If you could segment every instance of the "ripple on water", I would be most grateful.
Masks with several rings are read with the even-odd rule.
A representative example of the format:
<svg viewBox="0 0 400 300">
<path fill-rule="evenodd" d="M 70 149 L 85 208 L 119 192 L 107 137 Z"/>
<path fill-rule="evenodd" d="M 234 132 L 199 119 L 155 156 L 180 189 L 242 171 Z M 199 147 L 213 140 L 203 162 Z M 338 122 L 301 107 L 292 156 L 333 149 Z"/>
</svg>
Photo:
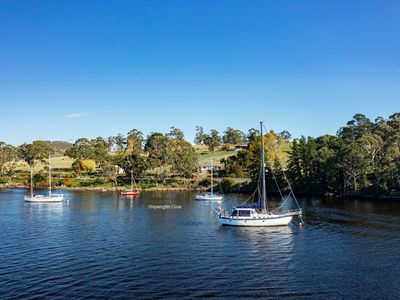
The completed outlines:
<svg viewBox="0 0 400 300">
<path fill-rule="evenodd" d="M 265 299 L 288 298 L 294 299 L 321 298 L 399 298 L 399 264 L 393 263 L 399 260 L 400 205 L 359 201 L 345 202 L 339 200 L 303 199 L 306 225 L 300 230 L 295 221 L 291 226 L 275 228 L 245 228 L 223 227 L 218 224 L 212 211 L 212 205 L 194 201 L 192 193 L 143 193 L 140 199 L 126 199 L 112 193 L 70 193 L 68 202 L 60 205 L 33 205 L 22 202 L 23 190 L 0 192 L 0 298 L 126 298 L 261 298 Z M 166 204 L 182 205 L 182 209 L 168 210 L 148 209 L 148 205 Z M 227 195 L 224 205 L 229 207 L 242 197 Z"/>
</svg>

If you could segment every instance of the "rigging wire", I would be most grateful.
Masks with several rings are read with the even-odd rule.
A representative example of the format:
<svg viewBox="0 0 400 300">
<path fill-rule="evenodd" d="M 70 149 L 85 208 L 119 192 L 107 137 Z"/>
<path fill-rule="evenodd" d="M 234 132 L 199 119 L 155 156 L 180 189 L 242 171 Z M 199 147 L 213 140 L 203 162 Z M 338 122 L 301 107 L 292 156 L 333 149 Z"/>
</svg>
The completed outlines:
<svg viewBox="0 0 400 300">
<path fill-rule="evenodd" d="M 288 196 L 291 194 L 298 208 L 301 210 L 301 208 L 294 193 L 291 185 L 288 179 L 278 156 L 277 155 L 276 151 L 275 151 L 274 147 L 271 147 L 274 153 L 274 154 L 277 158 L 278 163 L 280 168 L 281 169 L 285 180 L 289 188 L 290 192 Z M 303 219 L 302 218 L 300 214 L 299 217 L 302 223 L 304 223 Z M 263 124 L 265 131 L 267 131 L 265 125 Z M 285 200 L 286 201 L 288 198 Z"/>
</svg>

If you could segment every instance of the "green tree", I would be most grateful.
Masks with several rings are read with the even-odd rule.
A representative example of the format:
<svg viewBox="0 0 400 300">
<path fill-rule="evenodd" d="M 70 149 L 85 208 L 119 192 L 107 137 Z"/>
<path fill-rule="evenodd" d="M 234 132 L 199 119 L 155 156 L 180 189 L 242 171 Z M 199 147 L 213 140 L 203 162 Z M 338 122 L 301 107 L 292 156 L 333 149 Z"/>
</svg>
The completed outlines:
<svg viewBox="0 0 400 300">
<path fill-rule="evenodd" d="M 195 137 L 194 142 L 196 145 L 200 145 L 204 143 L 205 136 L 206 136 L 204 132 L 204 130 L 202 126 L 196 126 L 196 133 Z"/>
<path fill-rule="evenodd" d="M 130 154 L 134 154 L 141 153 L 143 149 L 143 136 L 142 132 L 136 129 L 134 129 L 130 131 L 127 136 L 127 147 L 126 151 Z"/>
<path fill-rule="evenodd" d="M 248 175 L 249 165 L 249 161 L 248 150 L 239 150 L 236 155 L 230 156 L 226 158 L 221 159 L 221 163 L 222 163 L 224 167 L 225 173 L 227 176 L 240 177 L 245 177 Z"/>
<path fill-rule="evenodd" d="M 116 136 L 110 137 L 110 140 L 112 144 L 112 150 L 118 152 L 124 151 L 126 147 L 127 141 L 125 137 L 121 134 L 119 134 Z"/>
<path fill-rule="evenodd" d="M 101 170 L 101 171 L 103 175 L 107 180 L 108 181 L 114 183 L 116 187 L 118 184 L 117 180 L 118 176 L 117 168 L 114 164 L 108 163 L 104 165 L 103 166 Z"/>
<path fill-rule="evenodd" d="M 91 158 L 96 161 L 100 168 L 110 160 L 109 151 L 111 144 L 103 138 L 102 137 L 98 137 L 98 138 L 91 140 L 91 143 L 93 148 L 92 152 L 92 156 Z"/>
<path fill-rule="evenodd" d="M 65 153 L 65 155 L 78 160 L 87 159 L 94 159 L 95 155 L 95 151 L 92 142 L 86 138 L 81 138 L 77 140 L 76 140 L 72 146 L 72 147 L 68 149 Z"/>
<path fill-rule="evenodd" d="M 6 175 L 11 176 L 12 172 L 15 170 L 18 157 L 18 153 L 17 149 L 13 146 L 5 143 L 5 142 L 0 141 L 0 176 L 2 176 Z"/>
<path fill-rule="evenodd" d="M 284 141 L 289 142 L 291 138 L 291 135 L 289 131 L 285 130 L 281 132 L 277 135 L 284 140 Z"/>
<path fill-rule="evenodd" d="M 214 153 L 217 147 L 219 147 L 221 144 L 221 136 L 220 136 L 218 131 L 214 129 L 212 129 L 210 135 L 206 135 L 205 137 L 204 144 L 208 146 L 209 150 Z"/>
<path fill-rule="evenodd" d="M 231 144 L 236 145 L 242 143 L 246 141 L 246 138 L 243 132 L 237 129 L 236 129 L 229 127 L 224 131 L 224 134 L 222 138 L 224 144 Z"/>
<path fill-rule="evenodd" d="M 145 148 L 144 148 L 148 155 L 149 162 L 149 166 L 153 168 L 161 167 L 166 165 L 169 163 L 171 154 L 169 146 L 170 144 L 170 140 L 167 136 L 160 133 L 151 133 L 146 140 Z"/>
<path fill-rule="evenodd" d="M 258 138 L 256 137 L 260 136 L 260 131 L 258 129 L 252 128 L 248 130 L 247 139 L 247 140 L 249 143 L 253 142 Z"/>
<path fill-rule="evenodd" d="M 192 145 L 188 142 L 184 140 L 173 140 L 171 143 L 171 154 L 172 152 L 171 163 L 172 171 L 184 177 L 189 177 L 193 176 L 193 173 L 197 171 L 198 167 L 198 161 L 197 156 L 195 150 Z"/>
<path fill-rule="evenodd" d="M 171 138 L 169 139 L 176 140 L 184 140 L 184 135 L 183 131 L 177 128 L 173 127 L 171 127 L 170 130 L 169 134 L 167 135 Z"/>
<path fill-rule="evenodd" d="M 140 177 L 144 171 L 148 168 L 147 158 L 144 152 L 143 143 L 144 143 L 143 136 L 142 132 L 136 129 L 132 129 L 128 134 L 125 143 L 121 143 L 121 145 L 125 145 L 125 147 L 117 152 L 113 157 L 112 162 L 116 165 L 120 167 L 124 170 L 126 174 L 130 174 L 132 172 L 135 177 Z"/>
<path fill-rule="evenodd" d="M 94 172 L 92 171 L 96 170 L 96 163 L 94 160 L 90 159 L 78 159 L 73 162 L 72 167 L 75 172 L 78 176 L 79 177 L 81 176 L 83 172 Z"/>
</svg>

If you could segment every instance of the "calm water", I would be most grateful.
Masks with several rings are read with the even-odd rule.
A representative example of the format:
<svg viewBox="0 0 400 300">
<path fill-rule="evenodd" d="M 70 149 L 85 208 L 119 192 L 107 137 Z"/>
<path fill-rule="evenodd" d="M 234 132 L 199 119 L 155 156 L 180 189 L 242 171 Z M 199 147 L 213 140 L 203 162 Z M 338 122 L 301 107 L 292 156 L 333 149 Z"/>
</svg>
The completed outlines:
<svg viewBox="0 0 400 300">
<path fill-rule="evenodd" d="M 123 198 L 114 193 L 68 193 L 68 202 L 60 204 L 30 204 L 23 201 L 24 190 L 0 191 L 0 298 L 88 298 L 92 297 L 103 298 L 194 298 L 198 297 L 235 298 L 323 298 L 400 299 L 400 201 L 385 202 L 300 199 L 305 212 L 305 226 L 299 230 L 297 220 L 287 227 L 277 228 L 251 228 L 221 227 L 216 221 L 211 204 L 193 201 L 194 194 L 189 192 L 145 193 L 138 199 Z M 224 207 L 242 199 L 237 195 L 227 196 Z M 161 204 L 171 205 L 165 209 L 148 206 Z"/>
</svg>

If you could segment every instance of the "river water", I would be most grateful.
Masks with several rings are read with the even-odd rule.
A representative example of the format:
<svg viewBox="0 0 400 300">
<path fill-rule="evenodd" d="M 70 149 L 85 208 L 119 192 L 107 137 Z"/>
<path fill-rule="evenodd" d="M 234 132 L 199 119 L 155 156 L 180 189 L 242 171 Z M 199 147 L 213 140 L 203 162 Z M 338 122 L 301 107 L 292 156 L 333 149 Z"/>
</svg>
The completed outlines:
<svg viewBox="0 0 400 300">
<path fill-rule="evenodd" d="M 215 204 L 194 201 L 194 192 L 144 192 L 140 198 L 124 198 L 115 193 L 69 192 L 63 204 L 30 204 L 23 201 L 26 190 L 2 190 L 0 194 L 0 298 L 151 298 L 271 298 L 306 299 L 310 298 L 331 299 L 400 299 L 400 201 L 331 200 L 306 198 L 299 199 L 304 211 L 305 224 L 301 230 L 296 219 L 288 226 L 276 228 L 257 228 L 223 227 L 217 223 L 213 210 Z M 228 207 L 244 200 L 245 195 L 226 195 L 223 206 Z M 271 205 L 278 205 L 274 198 Z"/>
</svg>

